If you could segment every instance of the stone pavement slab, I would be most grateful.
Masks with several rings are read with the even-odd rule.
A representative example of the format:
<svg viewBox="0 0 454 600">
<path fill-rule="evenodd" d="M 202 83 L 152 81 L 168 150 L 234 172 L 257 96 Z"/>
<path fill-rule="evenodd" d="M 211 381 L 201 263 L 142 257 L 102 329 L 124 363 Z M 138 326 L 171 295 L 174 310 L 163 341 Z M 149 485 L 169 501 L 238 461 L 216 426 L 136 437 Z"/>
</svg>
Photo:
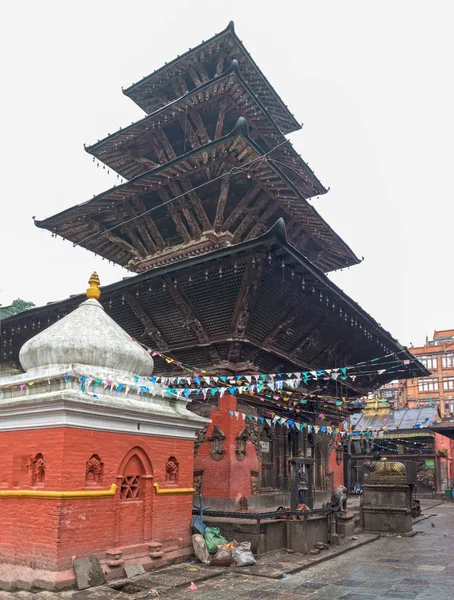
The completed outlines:
<svg viewBox="0 0 454 600">
<path fill-rule="evenodd" d="M 273 555 L 263 557 L 266 576 L 247 572 L 248 567 L 240 570 L 191 564 L 176 565 L 135 577 L 129 584 L 142 583 L 128 594 L 125 588 L 118 592 L 106 585 L 81 591 L 71 591 L 53 594 L 48 592 L 32 595 L 33 600 L 129 600 L 150 600 L 150 587 L 159 588 L 161 600 L 225 600 L 236 599 L 323 600 L 439 600 L 454 600 L 454 504 L 438 506 L 436 516 L 417 524 L 417 529 L 420 533 L 412 538 L 384 537 L 326 561 L 305 565 L 304 561 L 312 559 L 303 556 L 283 553 L 273 566 Z M 26 591 L 20 594 L 0 592 L 0 600 L 31 600 Z M 277 572 L 284 568 L 292 573 L 286 577 L 269 577 L 272 568 Z M 191 580 L 197 584 L 197 591 L 187 590 Z M 323 554 L 312 558 L 319 559 Z"/>
</svg>

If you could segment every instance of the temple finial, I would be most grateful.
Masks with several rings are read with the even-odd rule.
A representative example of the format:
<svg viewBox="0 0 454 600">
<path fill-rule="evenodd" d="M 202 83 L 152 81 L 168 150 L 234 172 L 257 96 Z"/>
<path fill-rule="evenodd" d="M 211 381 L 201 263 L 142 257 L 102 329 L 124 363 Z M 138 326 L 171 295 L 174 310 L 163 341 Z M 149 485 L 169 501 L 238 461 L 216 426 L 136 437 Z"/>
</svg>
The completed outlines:
<svg viewBox="0 0 454 600">
<path fill-rule="evenodd" d="M 91 299 L 95 299 L 97 300 L 100 298 L 101 292 L 99 289 L 100 281 L 98 274 L 94 271 L 88 282 L 90 286 L 86 291 L 87 298 Z"/>
</svg>

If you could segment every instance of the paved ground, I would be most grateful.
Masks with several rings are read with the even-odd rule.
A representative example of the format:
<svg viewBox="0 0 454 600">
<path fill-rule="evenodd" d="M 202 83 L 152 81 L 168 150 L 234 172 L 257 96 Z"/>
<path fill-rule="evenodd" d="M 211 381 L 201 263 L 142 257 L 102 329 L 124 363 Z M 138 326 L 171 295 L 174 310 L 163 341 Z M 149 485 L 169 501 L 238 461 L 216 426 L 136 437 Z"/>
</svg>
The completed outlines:
<svg viewBox="0 0 454 600">
<path fill-rule="evenodd" d="M 142 579 L 135 579 L 120 591 L 105 586 L 82 592 L 63 592 L 59 594 L 19 592 L 15 593 L 0 592 L 0 599 L 17 600 L 42 600 L 51 598 L 57 600 L 135 600 L 151 598 L 150 587 L 157 587 L 160 591 L 160 598 L 171 600 L 192 599 L 196 600 L 265 599 L 278 598 L 282 600 L 371 600 L 375 598 L 386 600 L 454 600 L 454 504 L 447 504 L 425 511 L 436 515 L 415 525 L 415 531 L 422 532 L 414 537 L 384 537 L 322 563 L 305 568 L 303 557 L 289 554 L 283 563 L 277 555 L 276 564 L 260 570 L 260 576 L 246 570 L 213 568 L 192 564 L 179 565 L 148 574 Z M 285 564 L 288 559 L 289 570 L 294 569 L 299 560 L 304 570 L 279 578 L 277 563 Z M 197 590 L 188 590 L 188 584 L 192 580 L 196 582 Z M 369 540 L 365 537 L 359 536 L 357 543 Z"/>
</svg>

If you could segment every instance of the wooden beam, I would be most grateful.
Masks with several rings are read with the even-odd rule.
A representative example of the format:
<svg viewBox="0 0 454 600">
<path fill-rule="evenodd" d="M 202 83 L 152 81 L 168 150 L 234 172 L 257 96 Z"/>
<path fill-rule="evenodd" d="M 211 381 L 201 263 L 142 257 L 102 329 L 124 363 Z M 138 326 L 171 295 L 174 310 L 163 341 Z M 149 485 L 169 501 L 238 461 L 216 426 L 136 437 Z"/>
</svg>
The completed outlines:
<svg viewBox="0 0 454 600">
<path fill-rule="evenodd" d="M 265 264 L 265 257 L 260 254 L 251 257 L 243 274 L 239 292 L 233 313 L 230 328 L 233 338 L 243 338 L 251 315 L 255 305 Z"/>
<path fill-rule="evenodd" d="M 223 65 L 224 65 L 225 52 L 223 51 L 221 51 L 218 57 L 216 67 L 215 76 L 219 76 L 223 71 L 224 69 Z"/>
<path fill-rule="evenodd" d="M 122 238 L 110 231 L 97 221 L 92 217 L 87 218 L 87 224 L 92 227 L 95 231 L 92 233 L 99 233 L 100 235 L 114 244 L 115 244 L 127 251 L 132 256 L 140 259 L 141 257 L 137 249 Z"/>
<path fill-rule="evenodd" d="M 210 78 L 209 77 L 207 72 L 203 64 L 199 62 L 197 66 L 198 71 L 204 83 L 208 82 Z"/>
<path fill-rule="evenodd" d="M 177 156 L 170 142 L 162 128 L 158 128 L 156 135 L 157 139 L 161 142 L 167 154 L 168 158 L 169 161 L 177 158 Z"/>
<path fill-rule="evenodd" d="M 260 234 L 266 232 L 266 224 L 268 220 L 272 215 L 273 213 L 277 211 L 278 207 L 276 203 L 272 202 L 257 222 L 250 231 L 245 238 L 245 240 L 252 239 L 256 237 Z"/>
<path fill-rule="evenodd" d="M 144 223 L 145 227 L 152 237 L 152 241 L 156 246 L 158 250 L 163 250 L 165 247 L 165 243 L 153 219 L 148 213 L 142 216 L 137 219 Z M 142 199 L 140 197 L 136 197 L 134 201 L 139 214 L 142 214 L 146 212 L 146 209 Z"/>
<path fill-rule="evenodd" d="M 179 122 L 182 128 L 184 133 L 188 138 L 192 149 L 200 147 L 200 143 L 190 121 L 188 120 L 187 115 L 184 117 L 180 117 Z"/>
<path fill-rule="evenodd" d="M 227 230 L 234 224 L 237 219 L 243 216 L 246 209 L 250 201 L 260 192 L 262 188 L 261 184 L 257 184 L 247 192 L 240 201 L 237 205 L 232 211 L 225 221 L 224 225 L 224 229 Z"/>
<path fill-rule="evenodd" d="M 227 102 L 224 98 L 220 103 L 219 108 L 218 118 L 217 120 L 214 138 L 217 139 L 222 135 L 223 126 L 227 107 Z"/>
<path fill-rule="evenodd" d="M 199 318 L 192 304 L 186 296 L 178 283 L 177 284 L 168 277 L 161 278 L 165 281 L 167 288 L 179 309 L 183 319 L 183 326 L 187 329 L 193 330 L 199 342 L 204 345 L 209 345 L 210 342 L 208 333 Z"/>
<path fill-rule="evenodd" d="M 174 203 L 174 201 L 170 201 L 170 197 L 165 189 L 161 189 L 157 191 L 163 202 L 167 202 L 165 207 L 171 216 L 179 233 L 183 239 L 186 243 L 191 241 L 192 239 L 182 220 Z"/>
<path fill-rule="evenodd" d="M 199 112 L 194 110 L 195 111 L 191 111 L 190 116 L 196 127 L 197 133 L 202 144 L 206 145 L 209 141 L 209 137 L 206 129 Z"/>
<path fill-rule="evenodd" d="M 232 239 L 232 243 L 238 243 L 241 239 L 243 235 L 252 222 L 257 216 L 260 211 L 266 204 L 271 199 L 265 193 L 256 203 L 253 208 L 249 209 L 235 231 Z M 272 198 L 271 200 L 272 204 L 274 201 Z"/>
<path fill-rule="evenodd" d="M 220 194 L 218 200 L 216 209 L 215 224 L 215 231 L 221 231 L 222 225 L 224 218 L 224 211 L 227 200 L 228 195 L 230 186 L 230 175 L 227 175 L 221 179 L 221 187 Z"/>
<path fill-rule="evenodd" d="M 197 87 L 201 86 L 202 84 L 202 82 L 199 77 L 195 69 L 194 68 L 190 68 L 189 70 L 189 74 Z"/>
<path fill-rule="evenodd" d="M 294 322 L 297 317 L 301 315 L 302 309 L 301 305 L 298 304 L 297 306 L 290 310 L 284 318 L 276 327 L 272 329 L 270 333 L 263 339 L 262 344 L 263 347 L 269 347 L 272 343 L 277 335 L 283 330 Z"/>
<path fill-rule="evenodd" d="M 146 333 L 154 342 L 158 350 L 163 351 L 167 351 L 169 348 L 161 332 L 139 300 L 132 295 L 129 291 L 124 291 L 123 295 L 128 304 L 136 316 L 144 327 Z"/>
<path fill-rule="evenodd" d="M 193 206 L 198 219 L 202 227 L 203 232 L 211 229 L 211 224 L 201 201 L 198 195 L 195 191 L 188 192 L 188 190 L 192 189 L 192 186 L 186 177 L 181 177 L 180 182 L 184 191 L 187 192 Z"/>
<path fill-rule="evenodd" d="M 185 197 L 183 197 L 178 200 L 178 205 L 182 211 L 191 230 L 192 234 L 195 238 L 199 238 L 201 235 L 201 230 L 191 210 L 192 206 L 187 202 Z M 180 186 L 178 185 L 176 181 L 170 181 L 169 184 L 171 191 L 175 197 L 182 193 Z"/>
<path fill-rule="evenodd" d="M 142 241 L 138 236 L 135 230 L 137 227 L 137 219 L 128 223 L 126 223 L 121 226 L 122 231 L 128 236 L 141 255 L 145 257 L 149 254 L 148 250 Z M 129 218 L 135 217 L 136 213 L 133 206 L 130 202 L 124 202 L 124 208 L 128 214 Z M 118 208 L 119 207 L 115 207 L 115 213 L 120 223 L 125 220 L 122 216 Z"/>
<path fill-rule="evenodd" d="M 318 330 L 322 324 L 332 317 L 333 313 L 331 311 L 320 319 L 310 328 L 303 335 L 300 339 L 289 352 L 288 356 L 290 360 L 293 360 L 306 344 L 309 342 L 311 334 Z"/>
</svg>

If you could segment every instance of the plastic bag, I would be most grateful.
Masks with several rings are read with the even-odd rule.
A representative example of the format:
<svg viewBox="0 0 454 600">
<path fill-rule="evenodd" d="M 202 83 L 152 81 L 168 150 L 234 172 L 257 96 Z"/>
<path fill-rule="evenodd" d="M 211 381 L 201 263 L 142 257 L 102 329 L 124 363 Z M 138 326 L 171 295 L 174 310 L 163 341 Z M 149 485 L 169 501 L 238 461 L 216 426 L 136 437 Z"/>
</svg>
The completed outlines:
<svg viewBox="0 0 454 600">
<path fill-rule="evenodd" d="M 236 566 L 240 567 L 254 565 L 256 564 L 253 554 L 251 550 L 251 542 L 242 542 L 237 545 L 234 549 L 232 553 L 232 557 Z"/>
<path fill-rule="evenodd" d="M 205 540 L 208 551 L 211 554 L 215 554 L 219 546 L 226 544 L 228 540 L 222 536 L 219 528 L 215 527 L 207 527 L 205 531 Z"/>
<path fill-rule="evenodd" d="M 207 564 L 210 562 L 210 558 L 208 550 L 205 541 L 204 537 L 200 534 L 193 534 L 192 537 L 192 541 L 194 553 L 197 559 L 201 562 Z"/>
<path fill-rule="evenodd" d="M 227 546 L 221 546 L 217 551 L 211 562 L 212 565 L 219 566 L 230 566 L 233 561 L 231 552 Z"/>
</svg>

